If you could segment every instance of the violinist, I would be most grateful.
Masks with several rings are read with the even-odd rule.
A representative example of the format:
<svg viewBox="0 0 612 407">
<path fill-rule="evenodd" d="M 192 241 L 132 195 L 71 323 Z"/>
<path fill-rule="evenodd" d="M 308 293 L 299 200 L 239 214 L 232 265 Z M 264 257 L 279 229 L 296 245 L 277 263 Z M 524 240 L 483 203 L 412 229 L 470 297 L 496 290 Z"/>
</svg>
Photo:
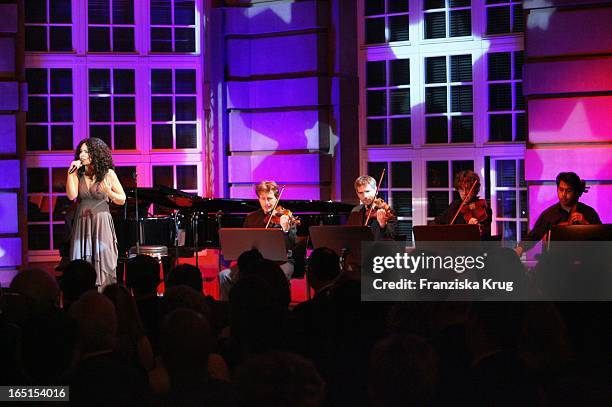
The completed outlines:
<svg viewBox="0 0 612 407">
<path fill-rule="evenodd" d="M 349 216 L 347 223 L 349 225 L 365 225 L 367 220 L 367 226 L 371 227 L 374 236 L 374 240 L 393 240 L 396 236 L 396 229 L 397 219 L 393 210 L 381 198 L 376 198 L 377 192 L 377 185 L 375 179 L 366 175 L 362 175 L 356 179 L 354 185 L 360 204 L 354 207 Z"/>
<path fill-rule="evenodd" d="M 554 204 L 541 213 L 536 222 L 533 229 L 527 234 L 515 250 L 519 256 L 525 251 L 529 250 L 551 230 L 552 226 L 561 225 L 577 225 L 598 224 L 602 223 L 595 209 L 578 201 L 579 199 L 588 189 L 586 182 L 573 172 L 562 172 L 557 175 L 556 179 L 558 203 Z"/>
<path fill-rule="evenodd" d="M 280 266 L 289 281 L 294 271 L 294 260 L 292 257 L 292 251 L 295 246 L 297 238 L 297 228 L 298 220 L 292 216 L 291 212 L 277 205 L 280 195 L 280 191 L 276 182 L 272 181 L 261 181 L 255 188 L 259 203 L 260 209 L 250 213 L 246 217 L 243 224 L 243 228 L 279 228 L 283 230 L 288 254 L 288 261 L 280 265 Z M 236 281 L 238 277 L 238 272 L 237 265 L 235 264 L 224 270 L 219 273 L 220 293 L 221 300 L 229 300 L 228 294 L 230 289 Z"/>
<path fill-rule="evenodd" d="M 480 189 L 480 179 L 477 173 L 470 170 L 463 170 L 456 174 L 454 180 L 454 188 L 458 191 L 460 198 L 453 200 L 447 209 L 441 214 L 434 219 L 433 223 L 442 225 L 459 224 L 476 224 L 480 225 L 481 237 L 486 240 L 491 234 L 492 211 L 488 206 L 485 199 L 478 198 L 478 194 Z"/>
</svg>

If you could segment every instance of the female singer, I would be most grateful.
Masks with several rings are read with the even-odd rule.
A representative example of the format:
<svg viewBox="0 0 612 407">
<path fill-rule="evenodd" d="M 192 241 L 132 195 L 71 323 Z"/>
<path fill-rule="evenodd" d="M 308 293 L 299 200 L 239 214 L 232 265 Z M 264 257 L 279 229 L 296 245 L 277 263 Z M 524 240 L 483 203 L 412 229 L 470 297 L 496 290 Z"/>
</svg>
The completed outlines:
<svg viewBox="0 0 612 407">
<path fill-rule="evenodd" d="M 70 260 L 83 259 L 93 264 L 97 273 L 96 285 L 102 288 L 116 282 L 116 271 L 118 254 L 117 243 L 112 217 L 109 208 L 109 201 L 119 205 L 123 205 L 126 197 L 120 182 L 114 170 L 114 166 L 109 147 L 101 140 L 93 137 L 80 141 L 75 152 L 75 159 L 71 164 L 67 176 L 66 189 L 67 195 L 70 200 L 78 199 L 78 206 L 75 214 L 70 241 Z"/>
<path fill-rule="evenodd" d="M 434 224 L 447 225 L 455 218 L 453 224 L 479 224 L 481 227 L 481 236 L 484 238 L 490 237 L 491 233 L 492 211 L 488 206 L 484 205 L 479 210 L 484 211 L 484 215 L 480 220 L 470 214 L 470 208 L 479 205 L 483 200 L 477 197 L 480 189 L 480 179 L 477 173 L 470 170 L 463 170 L 456 174 L 454 180 L 454 187 L 459 193 L 461 199 L 455 199 L 444 212 L 434 219 Z M 466 202 L 463 211 L 455 217 L 465 199 Z"/>
</svg>

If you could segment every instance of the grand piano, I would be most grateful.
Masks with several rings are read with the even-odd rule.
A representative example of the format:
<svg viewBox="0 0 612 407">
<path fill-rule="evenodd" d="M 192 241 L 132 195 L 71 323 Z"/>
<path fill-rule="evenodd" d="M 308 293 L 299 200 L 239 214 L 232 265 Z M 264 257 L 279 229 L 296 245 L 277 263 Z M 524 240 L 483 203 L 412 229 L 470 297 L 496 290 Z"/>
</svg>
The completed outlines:
<svg viewBox="0 0 612 407">
<path fill-rule="evenodd" d="M 205 248 L 219 248 L 219 227 L 241 227 L 247 214 L 260 208 L 256 199 L 230 199 L 204 198 L 178 190 L 161 186 L 126 190 L 127 200 L 125 206 L 114 208 L 113 213 L 120 253 L 127 253 L 130 247 L 135 246 L 137 238 L 136 203 L 138 203 L 138 214 L 140 229 L 140 243 L 144 245 L 160 245 L 169 247 L 169 253 L 174 253 L 178 256 L 192 256 L 193 253 Z M 302 221 L 298 228 L 298 237 L 305 253 L 309 227 L 313 225 L 334 225 L 345 224 L 354 205 L 342 202 L 307 200 L 282 200 L 282 206 L 292 211 Z"/>
</svg>

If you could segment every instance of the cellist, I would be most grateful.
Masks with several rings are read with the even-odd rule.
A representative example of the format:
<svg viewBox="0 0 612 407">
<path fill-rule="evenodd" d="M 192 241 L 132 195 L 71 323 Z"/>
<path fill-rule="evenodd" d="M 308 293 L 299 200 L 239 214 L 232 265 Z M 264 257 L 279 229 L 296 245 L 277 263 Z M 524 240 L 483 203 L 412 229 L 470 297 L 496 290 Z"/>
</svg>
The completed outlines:
<svg viewBox="0 0 612 407">
<path fill-rule="evenodd" d="M 550 231 L 553 226 L 566 224 L 571 225 L 601 224 L 602 223 L 598 214 L 593 208 L 580 202 L 579 199 L 588 189 L 585 182 L 575 172 L 562 172 L 557 175 L 556 179 L 558 203 L 551 206 L 541 213 L 536 222 L 533 229 L 529 232 L 515 250 L 519 256 L 525 251 L 530 249 Z"/>
<path fill-rule="evenodd" d="M 483 239 L 490 237 L 491 233 L 492 212 L 484 199 L 478 197 L 480 186 L 480 179 L 477 173 L 470 170 L 463 170 L 456 174 L 454 180 L 454 188 L 458 191 L 460 198 L 453 200 L 445 211 L 434 219 L 433 223 L 441 225 L 458 224 L 476 224 L 480 225 L 481 235 Z"/>
</svg>

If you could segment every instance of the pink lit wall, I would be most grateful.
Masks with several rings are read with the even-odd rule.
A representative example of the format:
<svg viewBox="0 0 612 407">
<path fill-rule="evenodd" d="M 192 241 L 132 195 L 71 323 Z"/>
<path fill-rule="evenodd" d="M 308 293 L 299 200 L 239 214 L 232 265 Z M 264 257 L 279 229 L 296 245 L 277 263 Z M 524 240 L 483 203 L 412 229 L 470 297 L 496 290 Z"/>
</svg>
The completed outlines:
<svg viewBox="0 0 612 407">
<path fill-rule="evenodd" d="M 586 2 L 579 0 L 554 0 L 524 3 L 527 12 L 526 33 L 526 59 L 524 77 L 524 93 L 527 98 L 528 118 L 528 148 L 525 155 L 525 175 L 528 186 L 530 215 L 530 227 L 534 224 L 537 217 L 545 208 L 557 202 L 555 180 L 557 173 L 564 171 L 574 171 L 591 186 L 589 193 L 584 194 L 581 201 L 595 208 L 604 223 L 612 223 L 612 215 L 609 210 L 612 202 L 612 74 L 612 58 L 608 56 L 612 51 L 612 3 L 601 1 Z"/>
</svg>

